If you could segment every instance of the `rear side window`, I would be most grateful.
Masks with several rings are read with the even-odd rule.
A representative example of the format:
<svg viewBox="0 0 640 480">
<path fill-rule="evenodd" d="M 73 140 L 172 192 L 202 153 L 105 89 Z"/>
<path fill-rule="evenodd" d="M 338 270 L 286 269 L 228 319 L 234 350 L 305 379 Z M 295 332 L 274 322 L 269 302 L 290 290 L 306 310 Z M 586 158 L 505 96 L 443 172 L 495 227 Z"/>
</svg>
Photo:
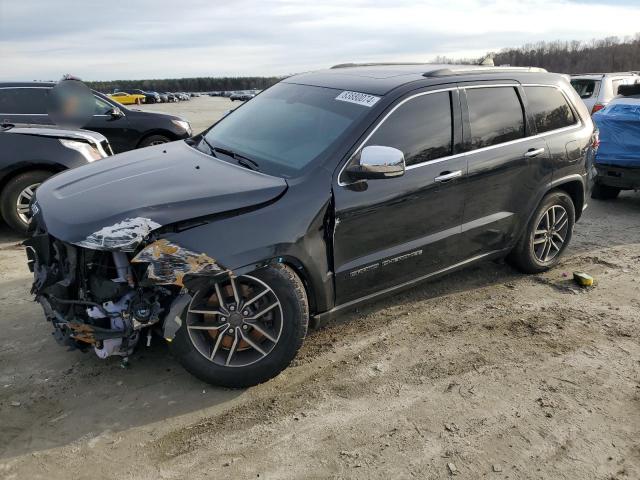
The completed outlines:
<svg viewBox="0 0 640 480">
<path fill-rule="evenodd" d="M 620 85 L 624 84 L 624 81 L 621 79 L 617 79 L 619 80 L 612 80 L 612 91 L 614 96 L 617 95 L 618 95 L 618 90 L 620 86 Z"/>
<path fill-rule="evenodd" d="M 48 89 L 44 88 L 0 88 L 0 114 L 47 114 L 47 97 Z"/>
<path fill-rule="evenodd" d="M 524 137 L 525 127 L 523 110 L 515 88 L 511 87 L 495 87 L 489 88 L 466 89 L 466 93 L 469 114 L 472 149 L 482 148 L 518 139 Z"/>
<path fill-rule="evenodd" d="M 403 151 L 407 166 L 418 164 L 439 158 L 451 155 L 453 134 L 450 92 L 440 92 L 420 96 L 410 100 L 402 105 L 389 116 L 367 142 L 366 145 L 376 145 L 393 147 Z"/>
<path fill-rule="evenodd" d="M 593 80 L 587 79 L 574 79 L 570 81 L 570 82 L 573 87 L 581 98 L 584 99 L 592 98 L 596 90 L 599 85 L 600 81 Z"/>
<path fill-rule="evenodd" d="M 526 93 L 528 108 L 534 120 L 534 123 L 538 134 L 561 128 L 570 126 L 576 124 L 576 119 L 565 97 L 558 89 L 551 87 L 523 87 Z"/>
</svg>

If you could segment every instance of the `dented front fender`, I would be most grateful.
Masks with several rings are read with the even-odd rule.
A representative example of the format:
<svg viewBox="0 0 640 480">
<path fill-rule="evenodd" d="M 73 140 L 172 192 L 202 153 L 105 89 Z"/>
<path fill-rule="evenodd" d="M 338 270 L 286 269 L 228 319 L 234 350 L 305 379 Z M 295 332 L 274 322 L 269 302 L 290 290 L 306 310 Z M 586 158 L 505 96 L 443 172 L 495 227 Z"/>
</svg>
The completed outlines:
<svg viewBox="0 0 640 480">
<path fill-rule="evenodd" d="M 169 285 L 184 286 L 184 278 L 188 275 L 217 275 L 225 270 L 211 257 L 203 253 L 196 253 L 166 239 L 160 239 L 150 244 L 144 248 L 132 259 L 130 263 L 148 263 L 147 279 L 158 285 Z"/>
</svg>

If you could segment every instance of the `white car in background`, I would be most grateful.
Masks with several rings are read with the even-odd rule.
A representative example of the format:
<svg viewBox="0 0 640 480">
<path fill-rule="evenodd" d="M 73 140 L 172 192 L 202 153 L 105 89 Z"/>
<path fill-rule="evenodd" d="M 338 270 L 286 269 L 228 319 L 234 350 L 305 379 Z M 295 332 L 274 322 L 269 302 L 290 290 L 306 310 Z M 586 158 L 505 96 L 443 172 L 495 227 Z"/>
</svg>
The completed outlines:
<svg viewBox="0 0 640 480">
<path fill-rule="evenodd" d="M 605 107 L 618 93 L 618 87 L 621 85 L 640 83 L 640 75 L 629 72 L 622 72 L 620 73 L 605 73 L 596 74 L 592 73 L 586 74 L 571 75 L 570 82 L 581 98 L 586 105 L 591 114 L 592 114 Z"/>
</svg>

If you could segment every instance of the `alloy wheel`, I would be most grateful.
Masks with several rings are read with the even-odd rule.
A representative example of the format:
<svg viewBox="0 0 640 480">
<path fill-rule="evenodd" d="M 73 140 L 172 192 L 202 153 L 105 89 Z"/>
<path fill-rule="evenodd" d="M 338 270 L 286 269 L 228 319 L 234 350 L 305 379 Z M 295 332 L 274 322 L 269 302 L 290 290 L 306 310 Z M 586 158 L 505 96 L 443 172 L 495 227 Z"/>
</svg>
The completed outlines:
<svg viewBox="0 0 640 480">
<path fill-rule="evenodd" d="M 560 205 L 553 205 L 543 214 L 534 232 L 532 246 L 534 255 L 537 260 L 543 263 L 547 263 L 556 257 L 560 252 L 564 246 L 568 231 L 569 225 L 569 218 L 566 209 Z"/>
<path fill-rule="evenodd" d="M 21 221 L 26 224 L 30 223 L 31 217 L 29 208 L 31 200 L 34 194 L 36 189 L 41 183 L 35 183 L 24 188 L 19 194 L 16 201 L 16 208 L 17 214 Z"/>
<path fill-rule="evenodd" d="M 276 294 L 267 284 L 252 276 L 230 277 L 226 280 L 197 292 L 189 305 L 186 318 L 186 327 L 191 341 L 200 354 L 216 365 L 227 367 L 243 367 L 257 362 L 269 355 L 279 341 L 283 326 L 283 314 L 281 304 Z"/>
</svg>

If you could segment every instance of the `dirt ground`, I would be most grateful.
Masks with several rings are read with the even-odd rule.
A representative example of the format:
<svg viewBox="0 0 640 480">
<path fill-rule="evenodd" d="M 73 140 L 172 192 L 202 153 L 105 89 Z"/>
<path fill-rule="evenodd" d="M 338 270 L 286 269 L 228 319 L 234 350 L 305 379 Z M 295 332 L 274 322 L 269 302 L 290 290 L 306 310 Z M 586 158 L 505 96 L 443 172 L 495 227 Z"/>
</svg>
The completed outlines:
<svg viewBox="0 0 640 480">
<path fill-rule="evenodd" d="M 0 227 L 0 479 L 219 479 L 382 478 L 555 479 L 639 479 L 640 470 L 640 193 L 624 193 L 617 201 L 592 201 L 560 266 L 543 275 L 523 276 L 504 264 L 487 263 L 420 286 L 410 291 L 347 313 L 321 330 L 311 332 L 293 365 L 273 381 L 247 390 L 226 390 L 203 384 L 186 373 L 169 355 L 167 347 L 159 337 L 133 355 L 130 369 L 121 369 L 118 359 L 99 360 L 95 355 L 66 350 L 55 343 L 41 310 L 29 294 L 30 280 L 19 238 Z M 586 271 L 598 279 L 595 288 L 582 290 L 569 279 L 573 271 Z M 157 105 L 157 109 L 190 108 L 195 104 Z"/>
</svg>

